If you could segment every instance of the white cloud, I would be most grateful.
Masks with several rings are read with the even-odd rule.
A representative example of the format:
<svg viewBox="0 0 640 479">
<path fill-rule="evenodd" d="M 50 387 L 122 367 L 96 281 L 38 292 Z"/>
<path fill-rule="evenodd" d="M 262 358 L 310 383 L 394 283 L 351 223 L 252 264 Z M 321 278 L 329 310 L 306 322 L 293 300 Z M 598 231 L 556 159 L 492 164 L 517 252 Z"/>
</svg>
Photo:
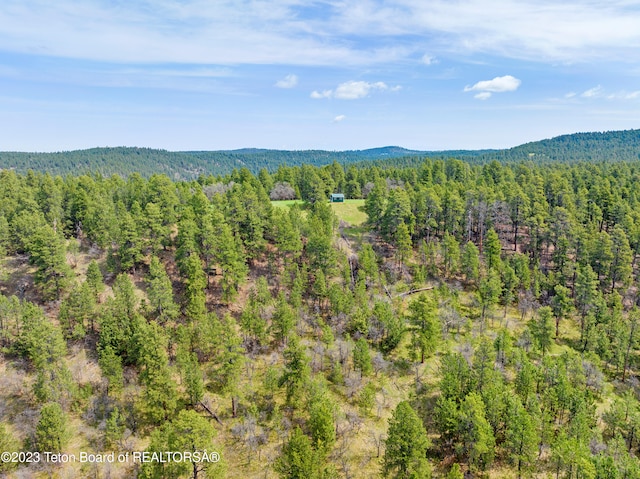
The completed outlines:
<svg viewBox="0 0 640 479">
<path fill-rule="evenodd" d="M 629 92 L 624 90 L 610 93 L 605 93 L 605 89 L 599 85 L 598 86 L 585 91 L 580 96 L 584 98 L 594 99 L 597 98 L 604 98 L 608 100 L 632 100 L 640 98 L 640 91 L 633 91 Z"/>
<path fill-rule="evenodd" d="M 346 119 L 346 116 L 344 115 L 337 115 L 333 120 L 334 124 L 335 123 L 341 122 Z"/>
<path fill-rule="evenodd" d="M 298 77 L 294 74 L 290 74 L 285 77 L 285 78 L 278 81 L 275 84 L 276 87 L 286 89 L 294 88 L 298 83 Z"/>
<path fill-rule="evenodd" d="M 485 100 L 489 99 L 492 95 L 492 93 L 487 91 L 479 93 L 475 95 L 474 94 L 474 98 L 481 100 Z"/>
<path fill-rule="evenodd" d="M 352 100 L 367 97 L 372 90 L 387 90 L 389 87 L 383 82 L 370 83 L 363 81 L 350 81 L 341 84 L 337 87 L 334 93 L 334 97 L 338 99 Z"/>
<path fill-rule="evenodd" d="M 601 86 L 599 85 L 595 87 L 587 90 L 581 94 L 581 97 L 586 98 L 592 98 L 597 97 L 601 95 L 603 90 Z"/>
<path fill-rule="evenodd" d="M 500 77 L 496 77 L 491 80 L 480 81 L 472 86 L 465 87 L 464 91 L 467 92 L 471 91 L 490 92 L 494 93 L 514 91 L 517 90 L 521 83 L 520 80 L 510 75 Z"/>
<path fill-rule="evenodd" d="M 313 91 L 310 96 L 313 99 L 318 99 L 331 98 L 333 94 L 332 90 L 326 90 L 321 92 L 315 91 Z"/>
<path fill-rule="evenodd" d="M 422 63 L 426 65 L 433 65 L 438 63 L 438 59 L 436 57 L 429 54 L 424 54 L 421 59 Z"/>
<path fill-rule="evenodd" d="M 391 87 L 383 82 L 349 81 L 341 84 L 336 87 L 335 90 L 325 90 L 321 92 L 315 91 L 311 92 L 311 98 L 317 99 L 330 98 L 334 98 L 344 100 L 354 100 L 364 98 L 369 96 L 372 91 L 397 91 L 401 89 L 399 85 Z"/>
<path fill-rule="evenodd" d="M 619 59 L 637 58 L 637 50 L 640 43 L 640 12 L 633 1 L 625 0 L 612 0 L 608 2 L 596 2 L 592 0 L 569 0 L 562 2 L 551 0 L 501 0 L 497 2 L 482 0 L 460 0 L 453 2 L 449 0 L 372 0 L 364 2 L 340 2 L 339 13 L 331 21 L 346 33 L 359 34 L 375 31 L 377 35 L 390 37 L 403 35 L 420 36 L 426 40 L 431 51 L 435 51 L 441 56 L 447 52 L 470 54 L 478 52 L 536 61 L 562 62 L 580 62 L 592 59 Z"/>
<path fill-rule="evenodd" d="M 313 3 L 314 14 L 305 11 L 305 2 L 297 0 L 145 0 L 110 2 L 102 0 L 55 0 L 3 0 L 0 10 L 0 51 L 122 63 L 138 62 L 210 64 L 364 65 L 415 57 L 428 50 L 422 62 L 433 65 L 435 54 L 482 52 L 502 56 L 540 61 L 563 61 L 578 62 L 596 58 L 636 60 L 640 39 L 640 12 L 631 0 L 594 1 L 590 0 L 503 0 L 496 2 L 481 0 L 370 0 L 355 2 L 322 1 Z M 345 40 L 355 35 L 367 40 L 356 44 Z M 384 39 L 386 47 L 380 49 L 378 39 Z"/>
</svg>

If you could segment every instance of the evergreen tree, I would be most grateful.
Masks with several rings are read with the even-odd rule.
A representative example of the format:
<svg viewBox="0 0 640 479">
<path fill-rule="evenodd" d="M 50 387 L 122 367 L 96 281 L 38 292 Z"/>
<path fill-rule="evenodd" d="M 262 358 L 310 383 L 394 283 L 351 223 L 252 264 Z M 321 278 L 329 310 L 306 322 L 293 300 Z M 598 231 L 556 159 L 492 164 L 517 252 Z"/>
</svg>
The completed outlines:
<svg viewBox="0 0 640 479">
<path fill-rule="evenodd" d="M 421 478 L 429 478 L 431 474 L 431 468 L 426 458 L 426 452 L 431 444 L 421 420 L 408 402 L 403 401 L 398 404 L 389 421 L 388 434 L 382 469 L 384 476 L 398 479 Z"/>
<path fill-rule="evenodd" d="M 274 468 L 282 479 L 319 479 L 321 464 L 317 454 L 313 449 L 311 441 L 302 431 L 298 426 L 293 431 L 287 443 L 283 446 L 281 454 L 275 461 Z"/>
<path fill-rule="evenodd" d="M 66 249 L 64 241 L 60 234 L 48 225 L 44 225 L 35 230 L 29 241 L 29 246 L 30 262 L 36 266 L 36 272 L 34 276 L 34 280 L 41 290 L 44 299 L 48 300 L 59 299 L 64 291 L 69 287 L 72 273 L 70 268 L 66 262 Z"/>
<path fill-rule="evenodd" d="M 80 339 L 85 336 L 87 328 L 90 324 L 92 332 L 94 329 L 94 319 L 96 312 L 95 296 L 92 292 L 89 284 L 85 282 L 80 285 L 76 285 L 67 298 L 63 300 L 60 307 L 59 318 L 65 337 L 72 339 Z"/>
<path fill-rule="evenodd" d="M 354 369 L 360 371 L 361 376 L 366 376 L 370 375 L 373 370 L 369 348 L 368 344 L 365 338 L 360 337 L 356 342 L 353 351 L 353 359 Z"/>
<path fill-rule="evenodd" d="M 122 438 L 126 427 L 124 423 L 124 419 L 120 412 L 119 407 L 114 407 L 106 421 L 105 428 L 105 440 L 107 448 L 113 448 Z"/>
<path fill-rule="evenodd" d="M 69 440 L 69 434 L 66 415 L 58 403 L 51 403 L 44 404 L 40 411 L 40 417 L 36 426 L 35 435 L 37 449 L 42 452 L 63 452 Z"/>
<path fill-rule="evenodd" d="M 160 325 L 176 318 L 179 314 L 178 307 L 174 301 L 172 285 L 164 267 L 160 261 L 156 256 L 152 256 L 150 263 L 147 279 L 148 288 L 147 293 L 151 317 L 156 320 Z"/>
<path fill-rule="evenodd" d="M 487 233 L 485 240 L 484 247 L 484 254 L 486 265 L 488 269 L 494 268 L 498 270 L 500 265 L 501 245 L 498 235 L 494 229 L 490 229 Z"/>
<path fill-rule="evenodd" d="M 454 236 L 447 232 L 445 232 L 441 244 L 444 266 L 445 276 L 454 275 L 458 270 L 460 259 L 460 250 L 459 245 Z M 472 268 L 472 265 L 467 265 Z"/>
<path fill-rule="evenodd" d="M 398 225 L 395 231 L 394 236 L 394 242 L 396 246 L 397 250 L 396 255 L 399 263 L 404 263 L 408 259 L 410 259 L 412 251 L 412 243 L 411 238 L 408 227 L 402 220 Z"/>
<path fill-rule="evenodd" d="M 329 397 L 327 391 L 320 391 L 314 395 L 310 402 L 309 411 L 309 422 L 308 424 L 312 442 L 312 446 L 323 455 L 326 455 L 332 448 L 336 440 L 336 428 L 334 418 L 335 406 Z"/>
<path fill-rule="evenodd" d="M 141 400 L 141 407 L 148 421 L 152 424 L 158 424 L 171 418 L 177 407 L 177 388 L 169 368 L 168 358 L 166 350 L 167 346 L 167 340 L 158 324 L 152 321 L 140 331 L 139 342 L 140 346 L 139 361 L 141 367 L 140 376 L 140 381 L 145 387 Z"/>
<path fill-rule="evenodd" d="M 275 311 L 273 315 L 271 327 L 273 336 L 276 343 L 282 344 L 286 342 L 288 338 L 294 329 L 296 321 L 295 314 L 287 302 L 284 293 L 281 291 L 278 296 Z"/>
<path fill-rule="evenodd" d="M 219 366 L 217 373 L 217 383 L 220 387 L 221 392 L 228 394 L 231 398 L 231 404 L 232 416 L 236 418 L 237 410 L 237 406 L 238 384 L 244 363 L 244 350 L 241 344 L 241 339 L 238 334 L 237 329 L 237 325 L 231 314 L 226 314 L 221 321 L 221 327 L 222 353 L 217 359 Z"/>
<path fill-rule="evenodd" d="M 551 304 L 555 318 L 555 337 L 558 338 L 559 334 L 559 327 L 561 319 L 566 317 L 571 312 L 573 305 L 570 297 L 571 293 L 570 289 L 562 285 L 555 285 L 554 290 L 555 294 L 552 299 Z"/>
<path fill-rule="evenodd" d="M 121 357 L 116 354 L 111 345 L 106 345 L 105 347 L 99 350 L 99 360 L 98 362 L 103 374 L 107 381 L 107 393 L 111 395 L 116 395 L 123 389 L 123 374 L 122 361 Z"/>
<path fill-rule="evenodd" d="M 470 468 L 474 468 L 478 467 L 484 469 L 492 463 L 494 457 L 495 441 L 492 428 L 486 418 L 485 406 L 479 394 L 472 392 L 466 396 L 460 407 L 460 419 L 459 423 L 461 440 L 461 449 L 467 456 Z"/>
<path fill-rule="evenodd" d="M 95 301 L 98 302 L 100 297 L 100 294 L 104 291 L 105 287 L 103 280 L 103 276 L 101 272 L 100 268 L 98 264 L 94 259 L 89 264 L 87 270 L 86 277 L 86 281 L 91 291 L 94 296 Z"/>
<path fill-rule="evenodd" d="M 216 433 L 209 421 L 193 410 L 182 410 L 171 422 L 167 422 L 152 432 L 151 439 L 147 452 L 152 453 L 163 453 L 167 451 L 179 451 L 185 453 L 191 453 L 191 459 L 186 459 L 182 461 L 147 461 L 141 467 L 139 477 L 143 479 L 180 478 L 189 476 L 194 479 L 205 477 L 213 479 L 221 479 L 225 477 L 226 469 L 224 462 L 196 461 L 196 454 L 211 453 L 217 450 L 213 441 Z"/>
<path fill-rule="evenodd" d="M 287 347 L 283 352 L 285 367 L 283 374 L 279 380 L 279 387 L 285 387 L 287 405 L 294 408 L 298 406 L 302 398 L 303 391 L 309 380 L 310 373 L 307 357 L 303 347 L 296 336 L 292 336 Z"/>
<path fill-rule="evenodd" d="M 374 183 L 374 187 L 366 197 L 364 209 L 368 216 L 368 221 L 375 229 L 379 229 L 382 225 L 383 217 L 387 207 L 387 198 L 388 196 L 387 187 L 383 179 L 377 178 Z"/>
<path fill-rule="evenodd" d="M 553 342 L 554 326 L 553 319 L 553 314 L 551 308 L 546 306 L 539 309 L 536 317 L 530 320 L 529 327 L 532 336 L 538 348 L 542 353 L 543 357 L 550 348 Z"/>
<path fill-rule="evenodd" d="M 519 477 L 535 463 L 538 453 L 538 445 L 539 439 L 534 420 L 529 413 L 523 406 L 518 397 L 508 396 L 507 401 L 505 424 L 505 445 L 510 461 L 516 465 Z"/>
<path fill-rule="evenodd" d="M 202 267 L 201 259 L 196 253 L 191 253 L 185 262 L 185 274 L 184 278 L 185 286 L 185 297 L 186 301 L 185 308 L 185 313 L 188 319 L 195 322 L 201 319 L 205 316 L 207 311 L 206 306 L 206 298 L 204 290 L 207 285 L 207 279 Z"/>
<path fill-rule="evenodd" d="M 436 315 L 436 306 L 433 300 L 422 293 L 413 301 L 409 305 L 409 321 L 414 328 L 413 335 L 413 343 L 414 347 L 419 353 L 421 363 L 424 363 L 425 358 L 434 354 L 441 337 L 441 328 L 440 323 Z"/>
<path fill-rule="evenodd" d="M 628 286 L 631 281 L 633 266 L 633 256 L 627 236 L 620 225 L 615 225 L 611 234 L 612 248 L 612 259 L 610 267 L 609 276 L 611 283 L 611 292 L 613 292 L 617 283 L 622 283 L 623 286 Z"/>
<path fill-rule="evenodd" d="M 470 241 L 465 244 L 465 245 L 462 251 L 461 258 L 461 271 L 464 275 L 467 281 L 477 281 L 479 277 L 480 264 L 478 247 Z"/>
<path fill-rule="evenodd" d="M 486 277 L 481 279 L 478 289 L 478 297 L 481 307 L 481 321 L 484 323 L 485 316 L 488 309 L 489 309 L 498 302 L 502 289 L 501 279 L 495 269 L 490 269 Z"/>
</svg>

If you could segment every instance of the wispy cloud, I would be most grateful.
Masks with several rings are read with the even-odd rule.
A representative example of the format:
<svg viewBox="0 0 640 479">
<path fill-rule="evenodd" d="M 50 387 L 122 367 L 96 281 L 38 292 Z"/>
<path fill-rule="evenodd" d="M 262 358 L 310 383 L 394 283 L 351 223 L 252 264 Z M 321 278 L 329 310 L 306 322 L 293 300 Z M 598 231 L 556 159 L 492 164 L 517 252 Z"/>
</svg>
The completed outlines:
<svg viewBox="0 0 640 479">
<path fill-rule="evenodd" d="M 313 91 L 309 96 L 313 99 L 319 99 L 330 98 L 334 95 L 332 90 L 325 90 L 321 92 L 317 91 Z"/>
<path fill-rule="evenodd" d="M 481 0 L 462 0 L 454 2 L 447 0 L 390 0 L 392 1 L 343 2 L 338 25 L 346 32 L 353 34 L 371 31 L 387 36 L 411 35 L 424 38 L 431 50 L 442 56 L 443 51 L 468 54 L 480 52 L 536 61 L 562 62 L 579 62 L 595 58 L 618 59 L 637 57 L 637 49 L 640 44 L 640 12 L 635 4 L 626 0 L 613 0 L 609 2 L 594 2 L 590 0 L 570 0 L 560 3 L 553 0 L 502 0 L 498 2 L 488 2 Z"/>
<path fill-rule="evenodd" d="M 583 92 L 580 96 L 584 98 L 594 98 L 600 96 L 601 96 L 603 90 L 601 86 L 599 85 L 595 87 L 594 87 Z"/>
<path fill-rule="evenodd" d="M 430 52 L 420 58 L 428 65 L 448 52 L 467 53 L 481 52 L 536 61 L 582 61 L 595 58 L 636 58 L 640 40 L 640 11 L 628 0 L 597 2 L 590 0 L 570 0 L 560 3 L 550 0 L 504 0 L 492 3 L 480 0 L 431 0 L 371 0 L 360 2 L 323 1 L 314 4 L 314 15 L 303 14 L 304 7 L 299 0 L 221 0 L 214 2 L 202 0 L 141 0 L 122 2 L 59 0 L 52 2 L 41 0 L 4 0 L 0 9 L 0 49 L 4 51 L 113 62 L 153 62 L 161 63 L 334 65 L 347 62 L 353 65 L 365 65 L 400 59 L 415 59 L 421 50 Z M 355 38 L 362 41 L 344 41 Z"/>
<path fill-rule="evenodd" d="M 286 89 L 294 88 L 298 83 L 298 78 L 295 74 L 290 74 L 285 77 L 285 78 L 278 81 L 275 84 L 276 87 Z"/>
<path fill-rule="evenodd" d="M 480 81 L 471 86 L 466 86 L 464 89 L 465 92 L 472 92 L 474 91 L 479 92 L 474 97 L 481 100 L 485 100 L 491 97 L 493 92 L 494 93 L 508 92 L 517 90 L 522 81 L 510 75 L 505 75 L 507 76 L 496 77 L 491 80 Z"/>
<path fill-rule="evenodd" d="M 481 100 L 485 100 L 489 99 L 492 95 L 492 93 L 490 92 L 481 92 L 475 95 L 474 94 L 474 98 Z"/>
<path fill-rule="evenodd" d="M 607 92 L 600 84 L 583 92 L 580 97 L 588 99 L 622 100 L 633 100 L 640 99 L 640 90 L 633 91 L 619 90 L 621 91 Z"/>
<path fill-rule="evenodd" d="M 334 123 L 338 123 L 341 122 L 346 119 L 346 116 L 344 115 L 337 115 L 333 120 Z"/>
<path fill-rule="evenodd" d="M 369 96 L 372 91 L 397 91 L 401 89 L 400 85 L 391 87 L 383 82 L 350 81 L 341 84 L 336 87 L 335 90 L 313 91 L 310 96 L 314 99 L 333 98 L 344 100 L 354 100 L 364 98 Z"/>
<path fill-rule="evenodd" d="M 438 63 L 438 59 L 434 56 L 429 54 L 424 54 L 421 59 L 422 63 L 426 65 L 434 65 Z"/>
</svg>

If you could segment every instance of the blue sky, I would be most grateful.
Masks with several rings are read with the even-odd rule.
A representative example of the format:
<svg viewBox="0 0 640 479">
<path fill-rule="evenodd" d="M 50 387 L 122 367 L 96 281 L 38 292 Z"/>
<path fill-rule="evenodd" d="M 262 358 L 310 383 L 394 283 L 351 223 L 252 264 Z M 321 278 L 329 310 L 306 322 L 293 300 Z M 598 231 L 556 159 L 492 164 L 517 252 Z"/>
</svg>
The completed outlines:
<svg viewBox="0 0 640 479">
<path fill-rule="evenodd" d="M 571 0 L 565 2 L 518 0 L 64 0 L 3 0 L 0 4 L 0 150 L 55 151 L 104 146 L 140 146 L 173 150 L 230 149 L 246 147 L 343 150 L 395 145 L 424 150 L 502 148 L 566 133 L 640 128 L 640 2 Z"/>
</svg>

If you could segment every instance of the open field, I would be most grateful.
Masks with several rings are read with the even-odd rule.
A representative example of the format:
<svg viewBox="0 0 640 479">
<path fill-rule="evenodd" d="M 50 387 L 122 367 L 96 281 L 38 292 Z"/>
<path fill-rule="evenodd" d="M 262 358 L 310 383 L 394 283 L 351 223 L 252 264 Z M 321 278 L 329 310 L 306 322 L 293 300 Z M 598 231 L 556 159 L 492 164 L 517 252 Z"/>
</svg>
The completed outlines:
<svg viewBox="0 0 640 479">
<path fill-rule="evenodd" d="M 352 226 L 358 226 L 364 223 L 367 219 L 367 215 L 363 210 L 365 199 L 348 199 L 343 203 L 331 203 L 331 206 L 338 218 L 348 223 Z M 301 200 L 282 200 L 280 201 L 272 201 L 271 203 L 274 207 L 283 208 L 290 207 L 294 204 L 301 204 L 305 203 Z"/>
</svg>

